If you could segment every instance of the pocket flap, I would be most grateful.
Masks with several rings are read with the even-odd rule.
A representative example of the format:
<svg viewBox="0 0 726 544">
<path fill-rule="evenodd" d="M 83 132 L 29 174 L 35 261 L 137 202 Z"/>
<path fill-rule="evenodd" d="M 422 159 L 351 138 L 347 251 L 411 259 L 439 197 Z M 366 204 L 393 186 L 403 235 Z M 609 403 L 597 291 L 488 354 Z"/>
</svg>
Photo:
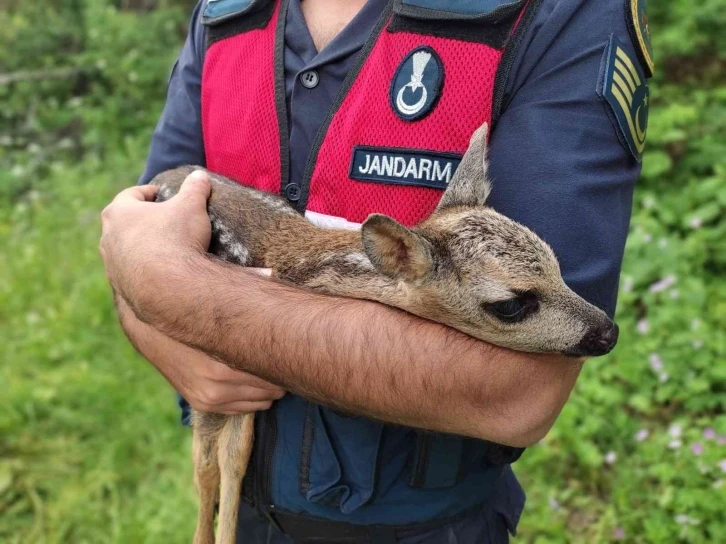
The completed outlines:
<svg viewBox="0 0 726 544">
<path fill-rule="evenodd" d="M 365 504 L 371 499 L 375 487 L 378 455 L 384 424 L 364 418 L 341 416 L 332 411 L 315 404 L 309 403 L 306 413 L 302 463 L 300 471 L 300 488 L 307 501 L 338 507 L 342 513 L 348 514 Z"/>
</svg>

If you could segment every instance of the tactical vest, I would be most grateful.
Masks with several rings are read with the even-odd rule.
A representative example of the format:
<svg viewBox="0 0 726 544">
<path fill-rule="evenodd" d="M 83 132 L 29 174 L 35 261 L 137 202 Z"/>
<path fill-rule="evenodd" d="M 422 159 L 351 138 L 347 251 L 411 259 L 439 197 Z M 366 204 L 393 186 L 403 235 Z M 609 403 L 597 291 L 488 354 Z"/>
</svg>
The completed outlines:
<svg viewBox="0 0 726 544">
<path fill-rule="evenodd" d="M 467 2 L 439 0 L 396 0 L 385 10 L 356 61 L 317 136 L 302 179 L 290 179 L 287 117 L 284 85 L 283 42 L 287 1 L 242 0 L 209 1 L 202 18 L 207 30 L 202 86 L 202 122 L 207 168 L 261 190 L 284 194 L 298 211 L 342 223 L 361 223 L 370 213 L 383 213 L 412 226 L 433 212 L 475 129 L 485 122 L 496 123 L 512 56 L 537 3 L 524 0 Z M 254 459 L 244 483 L 245 496 L 262 509 L 278 509 L 359 524 L 403 524 L 454 516 L 486 502 L 505 465 L 516 460 L 522 451 L 472 439 L 418 431 L 358 417 L 349 417 L 289 394 L 267 412 L 258 413 Z"/>
</svg>

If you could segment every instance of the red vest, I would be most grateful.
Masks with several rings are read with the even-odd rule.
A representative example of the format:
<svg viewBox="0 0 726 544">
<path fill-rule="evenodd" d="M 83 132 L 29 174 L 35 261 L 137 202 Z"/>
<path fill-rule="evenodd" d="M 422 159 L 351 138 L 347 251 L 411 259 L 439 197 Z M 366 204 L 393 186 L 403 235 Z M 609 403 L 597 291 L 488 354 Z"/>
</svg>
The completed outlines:
<svg viewBox="0 0 726 544">
<path fill-rule="evenodd" d="M 443 193 L 442 189 L 412 184 L 380 183 L 352 178 L 354 149 L 402 150 L 409 153 L 430 152 L 461 156 L 467 148 L 470 136 L 484 121 L 491 124 L 495 80 L 504 50 L 482 42 L 423 33 L 421 26 L 400 24 L 407 19 L 396 13 L 384 13 L 373 35 L 360 54 L 361 59 L 344 85 L 344 96 L 335 104 L 313 147 L 304 180 L 287 180 L 287 118 L 284 110 L 284 84 L 280 57 L 285 49 L 277 42 L 285 12 L 277 1 L 266 24 L 212 42 L 206 53 L 202 84 L 202 124 L 207 165 L 209 169 L 264 191 L 280 193 L 290 182 L 299 186 L 298 209 L 342 218 L 360 224 L 372 212 L 387 214 L 409 226 L 426 218 L 434 209 Z M 411 53 L 423 47 L 436 55 L 442 71 L 440 85 L 436 101 L 425 116 L 414 120 L 404 118 L 390 89 L 399 69 Z M 424 86 L 414 84 L 408 99 L 409 104 L 422 94 Z M 508 37 L 518 16 L 510 13 L 504 35 Z M 391 163 L 383 165 L 391 172 L 398 167 L 406 168 L 407 162 L 394 163 L 391 155 Z M 430 164 L 413 164 L 412 169 L 426 169 Z"/>
</svg>

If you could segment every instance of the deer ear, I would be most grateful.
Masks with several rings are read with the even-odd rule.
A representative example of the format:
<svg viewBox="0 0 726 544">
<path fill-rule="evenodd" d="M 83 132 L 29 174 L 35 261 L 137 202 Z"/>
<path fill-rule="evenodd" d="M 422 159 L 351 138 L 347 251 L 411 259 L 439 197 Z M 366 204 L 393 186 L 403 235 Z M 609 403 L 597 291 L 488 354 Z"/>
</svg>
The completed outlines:
<svg viewBox="0 0 726 544">
<path fill-rule="evenodd" d="M 424 238 L 387 216 L 378 214 L 371 214 L 363 224 L 361 230 L 362 240 L 365 252 L 374 267 L 381 273 L 390 277 L 407 281 L 413 281 L 423 278 L 430 270 L 432 266 L 432 257 L 429 244 Z"/>
<path fill-rule="evenodd" d="M 485 123 L 475 131 L 470 140 L 470 144 L 437 207 L 437 211 L 452 206 L 483 206 L 488 198 L 491 188 L 487 176 L 486 143 L 489 124 Z"/>
</svg>

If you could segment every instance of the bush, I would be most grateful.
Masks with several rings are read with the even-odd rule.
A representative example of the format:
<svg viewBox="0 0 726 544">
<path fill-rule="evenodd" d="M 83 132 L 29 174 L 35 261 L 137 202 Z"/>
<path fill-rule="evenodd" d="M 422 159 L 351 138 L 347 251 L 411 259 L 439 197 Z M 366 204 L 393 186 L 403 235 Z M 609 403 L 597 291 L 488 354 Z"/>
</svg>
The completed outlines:
<svg viewBox="0 0 726 544">
<path fill-rule="evenodd" d="M 3 121 L 0 143 L 0 242 L 8 258 L 0 262 L 0 341 L 3 357 L 0 378 L 8 387 L 0 413 L 0 540 L 11 542 L 187 541 L 193 527 L 194 507 L 187 432 L 178 426 L 170 392 L 158 375 L 134 354 L 116 324 L 96 249 L 99 209 L 123 186 L 132 184 L 141 169 L 150 134 L 163 103 L 165 79 L 183 37 L 192 2 L 155 2 L 151 0 L 44 0 L 12 3 L 0 16 L 0 74 L 13 74 L 17 81 L 0 86 Z M 726 266 L 726 151 L 725 20 L 721 0 L 675 1 L 649 7 L 658 73 L 653 81 L 649 136 L 625 259 L 617 318 L 622 330 L 620 345 L 609 357 L 588 361 L 572 398 L 548 438 L 527 452 L 515 468 L 530 495 L 520 530 L 521 539 L 534 542 L 714 542 L 726 533 L 726 415 L 726 284 L 722 281 Z"/>
</svg>

